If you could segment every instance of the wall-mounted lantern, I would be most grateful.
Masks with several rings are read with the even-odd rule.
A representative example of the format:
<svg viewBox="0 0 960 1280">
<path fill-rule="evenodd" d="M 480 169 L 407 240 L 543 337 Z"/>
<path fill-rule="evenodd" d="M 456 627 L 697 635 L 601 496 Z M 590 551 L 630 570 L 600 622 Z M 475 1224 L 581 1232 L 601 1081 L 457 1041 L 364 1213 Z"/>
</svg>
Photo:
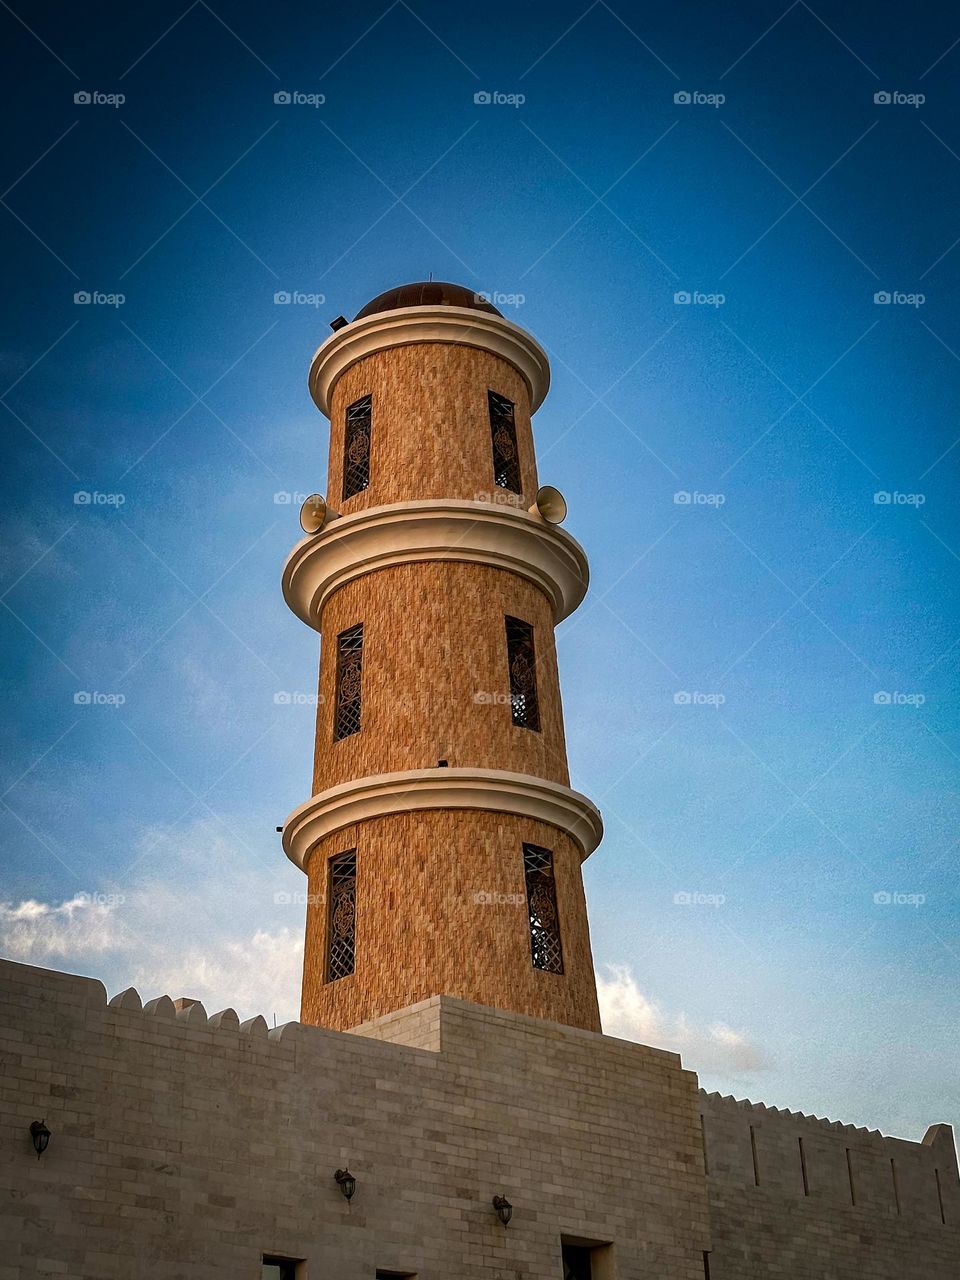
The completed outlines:
<svg viewBox="0 0 960 1280">
<path fill-rule="evenodd" d="M 346 1169 L 338 1169 L 334 1175 L 336 1181 L 342 1194 L 348 1202 L 352 1199 L 356 1189 L 356 1178 Z"/>
<path fill-rule="evenodd" d="M 34 1120 L 30 1126 L 30 1132 L 34 1148 L 39 1159 L 46 1149 L 50 1139 L 51 1133 L 44 1120 Z"/>
<path fill-rule="evenodd" d="M 512 1217 L 513 1207 L 506 1197 L 501 1195 L 495 1195 L 492 1202 L 495 1210 L 502 1224 L 506 1227 L 509 1223 Z"/>
</svg>

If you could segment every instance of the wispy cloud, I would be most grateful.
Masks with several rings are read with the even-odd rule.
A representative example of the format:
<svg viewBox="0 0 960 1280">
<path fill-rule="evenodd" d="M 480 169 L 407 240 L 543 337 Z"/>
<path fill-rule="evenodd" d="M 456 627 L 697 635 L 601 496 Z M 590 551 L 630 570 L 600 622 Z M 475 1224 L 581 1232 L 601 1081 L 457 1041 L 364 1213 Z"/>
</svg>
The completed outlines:
<svg viewBox="0 0 960 1280">
<path fill-rule="evenodd" d="M 16 904 L 0 901 L 0 948 L 12 958 L 30 962 L 44 962 L 56 959 L 78 959 L 99 955 L 116 947 L 122 936 L 115 917 L 117 904 L 102 895 L 102 900 L 83 892 L 57 905 L 29 899 Z"/>
<path fill-rule="evenodd" d="M 668 1013 L 643 993 L 628 966 L 610 965 L 604 974 L 598 974 L 598 990 L 603 1028 L 606 1034 L 680 1052 L 686 1066 L 699 1071 L 723 1073 L 732 1077 L 748 1076 L 767 1069 L 770 1064 L 764 1051 L 744 1034 L 720 1022 L 705 1026 L 692 1025 L 685 1013 Z"/>
<path fill-rule="evenodd" d="M 145 1000 L 159 994 L 196 997 L 211 1012 L 230 1006 L 246 1017 L 260 1013 L 284 1022 L 298 1018 L 303 949 L 303 900 L 297 892 L 293 869 L 278 859 L 276 866 L 252 866 L 244 843 L 219 820 L 211 817 L 189 822 L 179 829 L 145 831 L 139 845 L 145 860 L 126 881 L 58 903 L 33 900 L 0 902 L 0 952 L 15 960 L 61 968 L 101 979 L 111 994 L 132 984 Z"/>
</svg>

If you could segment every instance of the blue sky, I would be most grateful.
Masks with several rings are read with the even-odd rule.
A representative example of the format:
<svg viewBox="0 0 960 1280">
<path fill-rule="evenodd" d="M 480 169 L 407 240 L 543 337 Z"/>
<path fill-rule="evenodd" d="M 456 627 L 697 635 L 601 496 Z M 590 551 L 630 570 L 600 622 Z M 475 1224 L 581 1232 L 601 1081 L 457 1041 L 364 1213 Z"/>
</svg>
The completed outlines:
<svg viewBox="0 0 960 1280">
<path fill-rule="evenodd" d="M 284 1019 L 296 1016 L 304 881 L 283 856 L 274 828 L 309 792 L 317 639 L 282 604 L 279 570 L 298 533 L 295 496 L 325 487 L 326 426 L 305 391 L 308 360 L 332 320 L 389 286 L 428 275 L 519 298 L 502 309 L 547 346 L 555 380 L 535 423 L 542 479 L 562 488 L 594 574 L 586 605 L 558 631 L 572 779 L 602 806 L 608 834 L 584 870 L 608 1029 L 680 1050 L 708 1087 L 917 1138 L 929 1122 L 959 1117 L 957 795 L 958 530 L 960 135 L 955 14 L 930 4 L 546 5 L 260 6 L 102 4 L 94 13 L 41 2 L 0 16 L 13 67 L 0 86 L 9 119 L 3 175 L 5 313 L 0 341 L 3 423 L 3 870 L 0 933 L 6 955 L 103 977 L 111 993 L 129 984 Z M 277 291 L 325 297 L 278 306 Z M 326 100 L 274 102 L 277 92 Z"/>
</svg>

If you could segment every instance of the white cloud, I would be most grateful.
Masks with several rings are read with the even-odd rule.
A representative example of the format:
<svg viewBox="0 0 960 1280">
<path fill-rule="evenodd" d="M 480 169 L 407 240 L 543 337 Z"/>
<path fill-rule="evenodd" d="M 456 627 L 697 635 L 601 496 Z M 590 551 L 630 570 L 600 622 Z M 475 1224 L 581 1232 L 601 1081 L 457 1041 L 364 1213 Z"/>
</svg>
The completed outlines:
<svg viewBox="0 0 960 1280">
<path fill-rule="evenodd" d="M 54 905 L 29 899 L 16 904 L 0 901 L 0 948 L 14 959 L 26 961 L 47 961 L 55 958 L 82 957 L 104 953 L 117 945 L 119 934 L 114 916 L 117 904 L 105 895 L 96 896 L 82 893 L 67 901 Z"/>
<path fill-rule="evenodd" d="M 305 879 L 275 848 L 260 861 L 256 846 L 260 833 L 233 834 L 224 823 L 209 816 L 172 829 L 147 829 L 141 835 L 131 875 L 97 893 L 81 893 L 64 902 L 0 902 L 0 952 L 15 960 L 65 969 L 101 979 L 111 994 L 134 985 L 144 1001 L 160 994 L 198 998 L 210 1013 L 232 1006 L 243 1018 L 262 1013 L 271 1024 L 298 1019 L 302 964 Z"/>
<path fill-rule="evenodd" d="M 233 1007 L 244 1017 L 262 1013 L 271 1025 L 275 1016 L 278 1025 L 299 1018 L 299 994 L 303 953 L 303 935 L 282 927 L 275 933 L 257 929 L 251 937 L 237 940 L 226 937 L 208 938 L 203 946 L 192 946 L 178 953 L 171 948 L 166 957 L 155 963 L 143 965 L 131 973 L 130 985 L 136 986 L 143 997 L 157 994 L 184 995 L 200 1000 L 209 1014 L 226 1007 Z"/>
<path fill-rule="evenodd" d="M 603 1028 L 606 1034 L 647 1044 L 681 1053 L 686 1066 L 698 1071 L 724 1073 L 732 1077 L 751 1075 L 770 1066 L 763 1050 L 741 1033 L 720 1022 L 705 1027 L 692 1025 L 684 1013 L 668 1014 L 642 992 L 628 966 L 607 965 L 607 974 L 597 974 L 598 991 Z"/>
</svg>

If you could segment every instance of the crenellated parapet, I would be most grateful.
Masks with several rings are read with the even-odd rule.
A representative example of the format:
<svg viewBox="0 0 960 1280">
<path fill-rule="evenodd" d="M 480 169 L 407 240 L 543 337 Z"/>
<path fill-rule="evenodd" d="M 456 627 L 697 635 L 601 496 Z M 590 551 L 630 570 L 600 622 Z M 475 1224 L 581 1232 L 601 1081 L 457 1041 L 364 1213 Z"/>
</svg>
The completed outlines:
<svg viewBox="0 0 960 1280">
<path fill-rule="evenodd" d="M 695 1080 L 675 1056 L 565 1026 L 436 996 L 347 1033 L 296 1023 L 270 1030 L 263 1016 L 242 1022 L 231 1008 L 209 1015 L 201 1001 L 124 991 L 109 1001 L 100 982 L 0 961 L 0 1191 L 4 1276 L 158 1280 L 197 1274 L 222 1280 L 259 1276 L 262 1255 L 303 1260 L 310 1276 L 368 1280 L 376 1273 L 497 1280 L 504 1275 L 554 1277 L 561 1234 L 614 1243 L 623 1280 L 649 1267 L 665 1280 L 694 1280 L 707 1238 L 706 1191 L 699 1169 Z M 41 1160 L 34 1151 L 29 1125 L 43 1119 L 52 1135 Z M 509 1234 L 492 1208 L 497 1193 L 516 1206 Z M 357 1193 L 348 1204 L 334 1176 L 349 1167 Z M 634 1122 L 638 1101 L 645 1111 L 642 1126 Z"/>
<path fill-rule="evenodd" d="M 145 1017 L 173 1021 L 194 1029 L 205 1028 L 235 1032 L 257 1039 L 273 1038 L 279 1040 L 283 1034 L 288 1024 L 271 1030 L 263 1016 L 258 1015 L 241 1022 L 235 1009 L 227 1008 L 209 1016 L 200 1001 L 188 998 L 173 999 L 167 995 L 156 997 L 143 1004 L 138 991 L 131 986 L 107 1001 L 108 1007 L 135 1013 L 142 1013 Z"/>
<path fill-rule="evenodd" d="M 700 1091 L 706 1170 L 718 1194 L 739 1189 L 792 1202 L 802 1211 L 847 1210 L 862 1215 L 960 1229 L 960 1187 L 952 1127 L 943 1123 L 931 1126 L 920 1142 L 886 1136 L 875 1130 L 727 1096 Z"/>
</svg>

